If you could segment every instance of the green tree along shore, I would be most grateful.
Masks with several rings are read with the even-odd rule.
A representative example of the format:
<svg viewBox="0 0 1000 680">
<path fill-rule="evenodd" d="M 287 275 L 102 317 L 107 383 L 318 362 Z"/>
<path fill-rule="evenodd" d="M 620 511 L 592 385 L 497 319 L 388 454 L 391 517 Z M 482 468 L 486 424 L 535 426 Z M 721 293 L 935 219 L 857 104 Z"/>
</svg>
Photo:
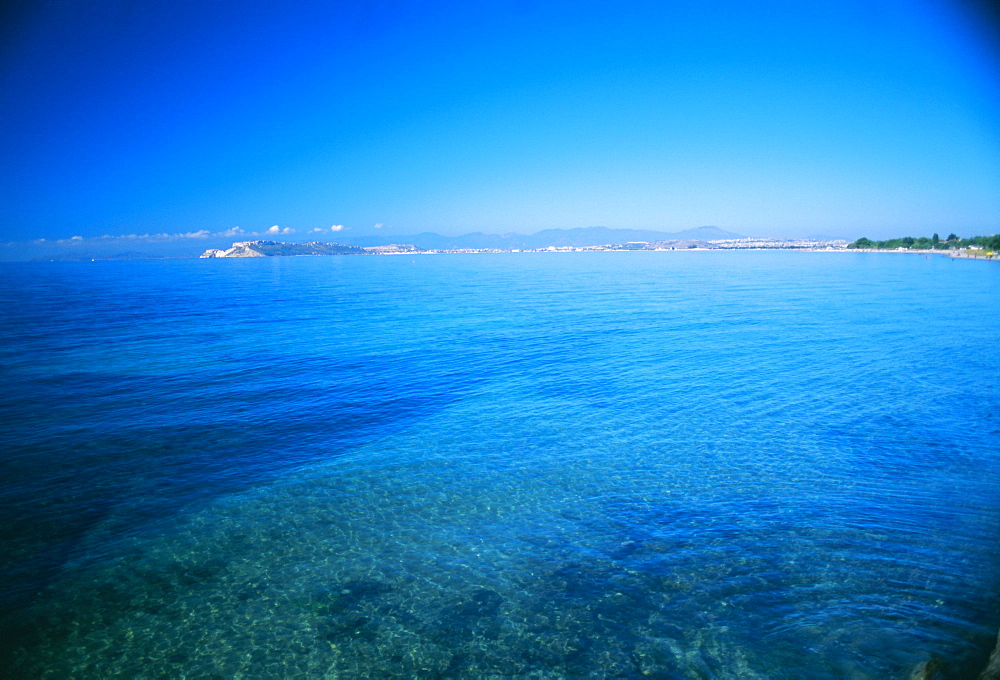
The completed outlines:
<svg viewBox="0 0 1000 680">
<path fill-rule="evenodd" d="M 924 237 L 904 237 L 881 241 L 873 241 L 867 238 L 863 237 L 848 245 L 848 248 L 863 249 L 904 249 L 925 250 L 934 249 L 943 250 L 976 247 L 992 251 L 1000 251 L 1000 234 L 988 236 L 976 236 L 963 239 L 952 233 L 944 240 L 940 239 L 937 233 L 930 238 Z"/>
</svg>

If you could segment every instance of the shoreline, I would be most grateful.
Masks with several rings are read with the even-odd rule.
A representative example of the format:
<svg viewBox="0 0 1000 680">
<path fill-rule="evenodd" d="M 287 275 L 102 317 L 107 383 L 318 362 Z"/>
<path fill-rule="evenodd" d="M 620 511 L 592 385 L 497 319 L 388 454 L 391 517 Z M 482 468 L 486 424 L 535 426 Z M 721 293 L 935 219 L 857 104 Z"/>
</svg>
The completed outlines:
<svg viewBox="0 0 1000 680">
<path fill-rule="evenodd" d="M 844 252 L 863 252 L 893 254 L 907 254 L 940 255 L 947 256 L 953 259 L 971 259 L 975 260 L 1000 261 L 1000 256 L 990 251 L 969 251 L 964 249 L 960 250 L 937 250 L 931 249 L 927 250 L 905 249 L 844 249 Z M 822 250 L 818 250 L 814 252 L 825 252 Z"/>
<path fill-rule="evenodd" d="M 658 248 L 618 248 L 605 246 L 591 247 L 564 246 L 541 249 L 506 250 L 492 249 L 459 249 L 451 250 L 437 249 L 378 252 L 373 249 L 363 254 L 380 255 L 397 255 L 413 256 L 422 255 L 535 254 L 550 254 L 616 252 L 669 252 L 673 253 L 692 252 L 790 252 L 813 253 L 862 253 L 936 255 L 957 259 L 1000 261 L 1000 255 L 991 251 L 892 249 L 868 249 L 837 247 L 720 247 Z M 106 258 L 82 258 L 18 260 L 0 260 L 4 262 L 19 263 L 85 262 L 211 259 L 246 259 L 246 255 L 232 255 L 216 254 L 212 250 L 213 254 L 162 257 Z M 311 253 L 268 254 L 260 253 L 254 257 L 323 257 L 358 253 Z"/>
<path fill-rule="evenodd" d="M 986 260 L 990 261 L 998 259 L 996 255 L 990 251 L 957 251 L 954 253 L 949 253 L 949 256 L 956 259 L 969 259 Z"/>
</svg>

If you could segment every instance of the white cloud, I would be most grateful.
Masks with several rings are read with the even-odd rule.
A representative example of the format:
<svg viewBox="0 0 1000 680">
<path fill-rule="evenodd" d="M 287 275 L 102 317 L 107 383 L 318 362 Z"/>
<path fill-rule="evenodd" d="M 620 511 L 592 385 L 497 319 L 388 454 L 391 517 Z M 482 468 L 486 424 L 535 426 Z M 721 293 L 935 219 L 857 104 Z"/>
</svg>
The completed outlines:
<svg viewBox="0 0 1000 680">
<path fill-rule="evenodd" d="M 153 234 L 127 234 L 115 236 L 111 235 L 104 235 L 99 238 L 103 240 L 121 240 L 166 241 L 185 239 L 206 239 L 204 238 L 232 235 L 227 232 L 218 233 L 214 234 L 205 229 L 193 232 L 179 233 L 172 234 L 164 232 Z"/>
<path fill-rule="evenodd" d="M 332 225 L 330 228 L 330 231 L 335 232 L 337 232 L 345 229 L 344 225 L 340 224 L 336 225 Z"/>
<path fill-rule="evenodd" d="M 86 237 L 75 235 L 69 238 L 54 240 L 48 240 L 43 238 L 35 239 L 32 243 L 39 245 L 49 245 L 76 246 L 84 244 L 94 244 L 98 243 L 111 244 L 124 241 L 154 243 L 189 240 L 223 239 L 228 238 L 239 240 L 243 238 L 295 234 L 296 230 L 292 228 L 283 228 L 278 225 L 274 225 L 264 231 L 254 231 L 248 232 L 237 226 L 218 231 L 210 231 L 206 229 L 201 229 L 196 231 L 168 233 L 132 233 L 115 235 L 105 234 L 100 236 Z M 315 228 L 313 232 L 327 233 L 326 228 Z"/>
<path fill-rule="evenodd" d="M 375 229 L 379 229 L 383 228 L 383 223 L 377 223 L 373 225 Z"/>
</svg>

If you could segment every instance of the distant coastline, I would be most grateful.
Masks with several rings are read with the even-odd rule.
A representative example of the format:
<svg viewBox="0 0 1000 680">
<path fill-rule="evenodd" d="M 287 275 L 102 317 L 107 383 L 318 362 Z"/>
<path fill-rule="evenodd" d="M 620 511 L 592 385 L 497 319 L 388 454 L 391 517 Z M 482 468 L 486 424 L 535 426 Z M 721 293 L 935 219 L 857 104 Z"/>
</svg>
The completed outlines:
<svg viewBox="0 0 1000 680">
<path fill-rule="evenodd" d="M 515 249 L 481 248 L 424 249 L 411 244 L 391 244 L 379 246 L 358 247 L 335 243 L 308 242 L 304 243 L 265 241 L 234 242 L 229 249 L 208 249 L 200 255 L 201 259 L 288 256 L 467 254 L 490 253 L 556 253 L 579 252 L 694 251 L 714 250 L 828 252 L 862 252 L 896 254 L 946 255 L 953 258 L 996 260 L 995 252 L 978 246 L 944 249 L 894 248 L 852 248 L 844 241 L 785 240 L 775 239 L 733 239 L 709 241 L 666 241 L 650 242 L 634 241 L 621 244 L 608 244 L 589 246 L 551 246 L 540 248 L 521 248 Z"/>
<path fill-rule="evenodd" d="M 868 252 L 946 254 L 953 258 L 994 260 L 996 252 L 1000 250 L 1000 235 L 978 236 L 962 238 L 952 233 L 942 240 L 936 232 L 930 237 L 901 237 L 884 241 L 874 241 L 863 237 L 848 245 L 847 249 Z"/>
<path fill-rule="evenodd" d="M 586 227 L 570 229 L 548 229 L 529 235 L 512 233 L 492 234 L 476 232 L 452 237 L 429 232 L 408 235 L 385 233 L 351 236 L 338 234 L 337 242 L 264 240 L 267 234 L 196 232 L 192 234 L 149 236 L 145 242 L 110 236 L 0 244 L 0 261 L 63 261 L 130 260 L 291 256 L 511 253 L 546 252 L 757 250 L 790 250 L 804 252 L 863 252 L 943 254 L 970 259 L 995 259 L 994 254 L 1000 250 L 1000 235 L 962 238 L 950 233 L 947 238 L 907 237 L 878 241 L 861 238 L 853 242 L 824 236 L 801 239 L 750 237 L 713 227 L 703 227 L 676 232 Z"/>
<path fill-rule="evenodd" d="M 301 243 L 260 240 L 235 242 L 227 249 L 207 249 L 199 257 L 203 259 L 290 256 L 368 255 L 424 254 L 562 252 L 654 251 L 727 250 L 789 250 L 812 251 L 847 251 L 847 241 L 786 240 L 774 239 L 751 239 L 747 238 L 706 241 L 695 240 L 635 241 L 586 246 L 550 246 L 535 248 L 465 248 L 423 249 L 411 244 L 391 244 L 379 246 L 358 247 L 335 243 L 311 242 Z"/>
<path fill-rule="evenodd" d="M 545 229 L 531 234 L 474 232 L 451 236 L 430 232 L 404 234 L 386 229 L 366 234 L 337 233 L 336 243 L 308 242 L 299 237 L 283 238 L 263 248 L 252 246 L 242 256 L 358 254 L 398 254 L 401 250 L 429 253 L 538 252 L 592 250 L 772 249 L 777 248 L 808 249 L 846 246 L 848 241 L 820 235 L 796 239 L 750 237 L 713 226 L 705 226 L 673 232 L 593 226 L 564 229 Z M 216 233 L 203 230 L 184 233 L 92 237 L 0 243 L 0 261 L 68 261 L 196 258 L 210 251 L 218 251 L 213 256 L 220 256 L 240 244 L 257 243 L 252 239 L 275 239 L 277 234 L 294 233 L 292 229 L 278 230 L 274 227 L 264 232 L 245 232 L 237 227 Z M 274 252 L 274 248 L 285 248 L 285 253 Z M 306 234 L 315 234 L 318 229 L 311 229 Z M 236 251 L 225 257 L 239 255 Z"/>
</svg>

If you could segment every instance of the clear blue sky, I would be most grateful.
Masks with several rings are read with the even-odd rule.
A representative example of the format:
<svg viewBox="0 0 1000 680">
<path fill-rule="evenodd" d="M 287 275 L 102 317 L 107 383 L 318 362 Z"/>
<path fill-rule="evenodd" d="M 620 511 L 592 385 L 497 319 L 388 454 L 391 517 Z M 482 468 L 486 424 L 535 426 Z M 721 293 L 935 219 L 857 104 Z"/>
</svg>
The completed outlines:
<svg viewBox="0 0 1000 680">
<path fill-rule="evenodd" d="M 370 234 L 375 223 L 399 233 L 532 232 L 542 229 L 596 226 L 676 231 L 706 224 L 753 235 L 875 237 L 954 231 L 962 235 L 1000 232 L 1000 50 L 995 30 L 975 8 L 943 0 L 799 2 L 537 2 L 526 0 L 467 2 L 197 2 L 51 0 L 29 3 L 7 16 L 0 49 L 1 241 L 155 233 L 260 232 L 276 224 L 297 234 L 344 224 L 343 235 Z"/>
</svg>

